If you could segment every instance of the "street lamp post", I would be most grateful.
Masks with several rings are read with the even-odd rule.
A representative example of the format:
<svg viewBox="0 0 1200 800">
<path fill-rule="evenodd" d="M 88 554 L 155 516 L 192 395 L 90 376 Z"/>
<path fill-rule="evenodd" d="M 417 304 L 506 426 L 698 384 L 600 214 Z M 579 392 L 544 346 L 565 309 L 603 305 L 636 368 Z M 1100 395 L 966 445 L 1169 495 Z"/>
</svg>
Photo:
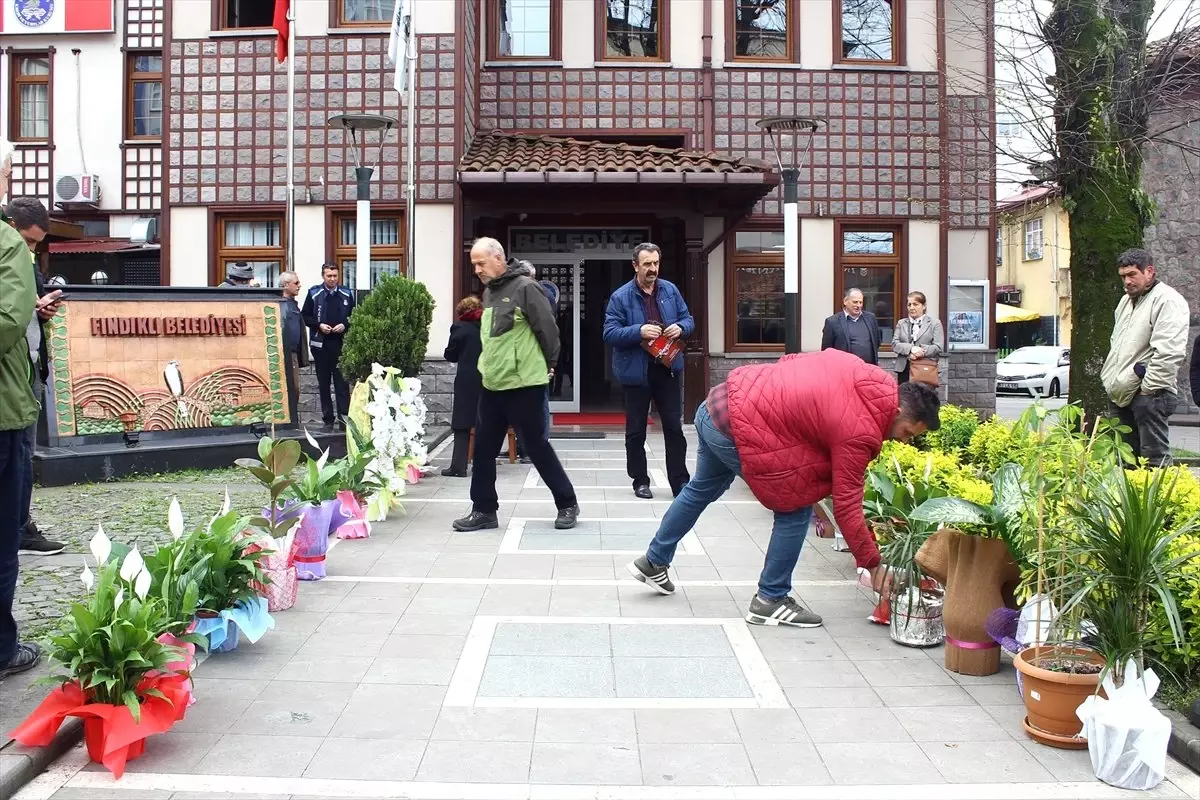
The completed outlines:
<svg viewBox="0 0 1200 800">
<path fill-rule="evenodd" d="M 784 295 L 785 353 L 800 353 L 798 292 L 799 288 L 799 255 L 798 186 L 799 172 L 811 145 L 812 136 L 821 123 L 818 119 L 799 117 L 770 117 L 757 121 L 758 128 L 765 130 L 770 140 L 782 178 L 784 206 Z M 792 166 L 785 166 L 784 157 L 785 152 L 791 162 L 797 138 L 804 138 L 804 148 Z M 792 146 L 781 151 L 780 140 L 788 138 Z"/>
<path fill-rule="evenodd" d="M 348 134 L 348 142 L 355 167 L 356 187 L 356 260 L 355 290 L 360 293 L 370 289 L 370 184 L 374 166 L 378 162 L 389 132 L 397 123 L 396 118 L 377 114 L 342 114 L 331 117 L 328 122 L 330 128 L 340 128 Z M 373 164 L 367 157 L 366 150 L 368 132 L 379 131 L 378 144 Z M 412 214 L 411 207 L 406 213 Z"/>
</svg>

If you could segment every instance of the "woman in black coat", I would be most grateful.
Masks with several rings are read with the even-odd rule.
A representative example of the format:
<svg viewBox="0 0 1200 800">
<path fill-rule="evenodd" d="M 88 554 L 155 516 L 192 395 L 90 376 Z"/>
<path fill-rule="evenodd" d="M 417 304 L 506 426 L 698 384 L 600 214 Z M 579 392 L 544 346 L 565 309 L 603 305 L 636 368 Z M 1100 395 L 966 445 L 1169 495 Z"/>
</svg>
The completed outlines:
<svg viewBox="0 0 1200 800">
<path fill-rule="evenodd" d="M 451 427 L 454 435 L 451 464 L 440 473 L 448 477 L 466 477 L 470 436 L 470 429 L 475 426 L 481 392 L 481 377 L 477 366 L 481 351 L 480 321 L 483 309 L 479 297 L 467 296 L 458 303 L 455 309 L 456 322 L 452 324 L 448 344 L 444 352 L 444 359 L 457 365 L 454 387 Z"/>
</svg>

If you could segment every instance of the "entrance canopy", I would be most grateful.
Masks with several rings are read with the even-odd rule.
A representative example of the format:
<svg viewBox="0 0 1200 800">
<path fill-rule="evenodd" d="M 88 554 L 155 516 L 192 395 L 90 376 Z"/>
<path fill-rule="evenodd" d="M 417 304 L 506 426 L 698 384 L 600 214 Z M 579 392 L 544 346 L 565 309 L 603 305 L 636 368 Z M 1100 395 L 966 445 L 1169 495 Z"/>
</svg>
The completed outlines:
<svg viewBox="0 0 1200 800">
<path fill-rule="evenodd" d="M 549 136 L 512 134 L 495 131 L 477 136 L 459 164 L 458 180 L 466 195 L 483 200 L 517 196 L 555 203 L 560 211 L 571 211 L 569 203 L 592 205 L 609 200 L 668 206 L 716 215 L 743 214 L 779 184 L 779 178 L 767 162 L 748 158 L 735 158 L 714 153 L 631 144 L 587 141 Z"/>
<path fill-rule="evenodd" d="M 1040 319 L 1039 312 L 1021 308 L 1001 303 L 996 303 L 996 320 L 998 324 L 1033 321 Z"/>
</svg>

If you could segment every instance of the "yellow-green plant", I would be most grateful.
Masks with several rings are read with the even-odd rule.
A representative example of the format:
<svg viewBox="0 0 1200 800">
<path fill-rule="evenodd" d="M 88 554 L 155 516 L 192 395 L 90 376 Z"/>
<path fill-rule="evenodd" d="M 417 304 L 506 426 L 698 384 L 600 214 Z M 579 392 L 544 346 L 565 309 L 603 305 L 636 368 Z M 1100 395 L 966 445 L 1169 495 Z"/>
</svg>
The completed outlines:
<svg viewBox="0 0 1200 800">
<path fill-rule="evenodd" d="M 923 444 L 929 448 L 950 453 L 958 453 L 967 449 L 975 432 L 981 424 L 977 410 L 944 403 L 940 409 L 939 415 L 940 425 L 939 429 L 925 434 Z"/>
</svg>

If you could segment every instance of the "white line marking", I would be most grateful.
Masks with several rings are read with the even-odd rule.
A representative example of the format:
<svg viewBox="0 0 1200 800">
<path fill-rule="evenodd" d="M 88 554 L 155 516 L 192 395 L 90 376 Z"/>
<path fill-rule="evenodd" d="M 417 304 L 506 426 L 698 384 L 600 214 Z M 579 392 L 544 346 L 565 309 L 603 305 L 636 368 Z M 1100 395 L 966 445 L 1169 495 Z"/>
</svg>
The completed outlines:
<svg viewBox="0 0 1200 800">
<path fill-rule="evenodd" d="M 673 618 L 665 619 L 625 617 L 488 616 L 479 614 L 474 619 L 461 657 L 444 700 L 443 706 L 466 707 L 518 708 L 609 709 L 791 708 L 789 703 L 743 620 L 722 618 Z M 564 624 L 720 626 L 729 640 L 753 695 L 748 698 L 705 697 L 695 698 L 478 697 L 495 630 L 500 623 L 513 624 Z"/>
<path fill-rule="evenodd" d="M 524 518 L 514 517 L 510 519 L 498 550 L 498 554 L 545 555 L 643 555 L 645 550 L 548 549 L 521 549 L 520 544 L 526 523 L 530 521 L 541 521 L 552 522 L 554 518 Z M 679 552 L 686 555 L 708 555 L 692 529 L 679 543 Z M 659 518 L 630 517 L 615 517 L 584 521 L 609 522 L 659 522 Z M 564 540 L 569 540 L 569 536 L 578 534 L 564 534 Z"/>
<path fill-rule="evenodd" d="M 655 468 L 650 468 L 648 472 L 652 480 L 657 487 L 660 488 L 670 489 L 670 483 L 663 469 Z"/>
<path fill-rule="evenodd" d="M 285 794 L 337 798 L 367 798 L 371 800 L 525 800 L 792 800 L 818 797 L 822 800 L 945 800 L 1011 800 L 1015 797 L 1035 797 L 1045 800 L 1128 800 L 1130 792 L 1098 782 L 895 785 L 819 786 L 626 786 L 505 784 L 259 777 L 196 774 L 128 773 L 117 783 L 107 771 L 80 772 L 68 784 L 70 789 L 245 794 Z M 1165 783 L 1154 789 L 1137 794 L 1147 800 L 1187 797 L 1176 788 Z"/>
<path fill-rule="evenodd" d="M 428 462 L 431 463 L 433 459 L 439 457 L 443 451 L 444 451 L 453 444 L 453 431 L 443 439 L 443 440 L 428 456 Z"/>
<path fill-rule="evenodd" d="M 626 586 L 635 587 L 643 585 L 630 577 L 618 579 L 514 578 L 483 578 L 329 575 L 322 581 L 327 582 L 433 585 L 508 586 L 584 587 L 588 586 L 601 587 Z M 674 584 L 681 588 L 757 587 L 758 580 L 675 580 Z M 810 588 L 856 586 L 859 581 L 851 579 L 837 580 L 793 580 L 793 587 L 797 589 Z M 578 554 L 567 551 L 566 555 L 573 556 Z"/>
<path fill-rule="evenodd" d="M 579 505 L 625 503 L 645 506 L 648 502 L 664 502 L 669 504 L 670 499 L 658 498 L 653 501 L 649 501 L 642 499 L 584 499 L 577 499 Z M 397 498 L 401 505 L 408 502 L 451 503 L 460 504 L 470 504 L 470 499 L 466 497 L 458 498 L 418 497 L 407 495 Z M 757 500 L 717 500 L 709 505 L 760 505 Z M 542 501 L 524 499 L 519 500 L 500 499 L 500 505 L 537 502 Z M 630 484 L 619 487 L 574 487 L 578 490 L 590 488 L 612 488 L 631 489 Z M 768 519 L 766 524 L 771 523 Z"/>
</svg>

